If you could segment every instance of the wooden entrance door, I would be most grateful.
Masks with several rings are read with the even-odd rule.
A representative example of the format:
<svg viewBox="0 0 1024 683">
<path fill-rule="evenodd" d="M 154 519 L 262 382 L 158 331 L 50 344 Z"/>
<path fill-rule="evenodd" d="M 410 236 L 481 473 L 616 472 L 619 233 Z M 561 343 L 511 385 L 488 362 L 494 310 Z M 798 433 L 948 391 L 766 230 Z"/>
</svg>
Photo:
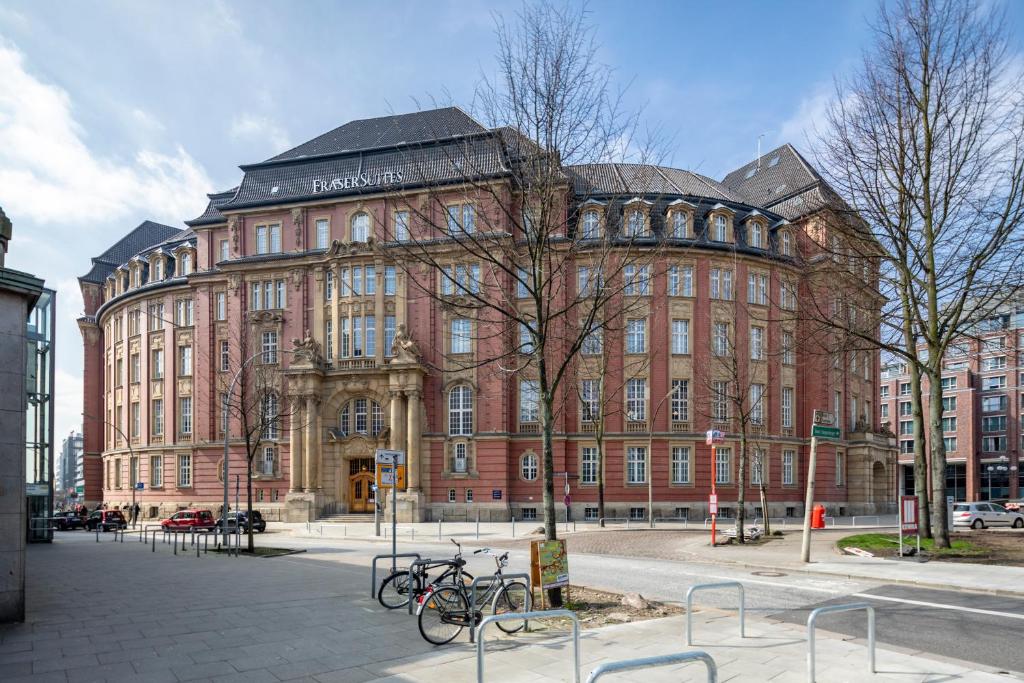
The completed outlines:
<svg viewBox="0 0 1024 683">
<path fill-rule="evenodd" d="M 374 500 L 375 500 L 372 485 L 374 482 L 374 473 L 365 471 L 354 474 L 350 476 L 350 493 L 349 497 L 350 505 L 350 512 L 355 513 L 373 512 Z"/>
</svg>

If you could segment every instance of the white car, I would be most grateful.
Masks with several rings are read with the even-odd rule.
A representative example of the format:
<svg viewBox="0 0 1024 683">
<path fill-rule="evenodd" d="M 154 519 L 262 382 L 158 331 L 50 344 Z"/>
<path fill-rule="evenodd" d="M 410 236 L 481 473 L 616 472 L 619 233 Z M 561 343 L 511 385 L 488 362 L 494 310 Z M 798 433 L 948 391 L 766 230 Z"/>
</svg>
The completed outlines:
<svg viewBox="0 0 1024 683">
<path fill-rule="evenodd" d="M 968 526 L 975 529 L 985 528 L 991 526 L 1011 526 L 1015 528 L 1024 528 L 1024 515 L 1008 510 L 999 504 L 983 502 L 975 502 L 973 503 L 955 503 L 953 511 L 953 526 Z"/>
</svg>

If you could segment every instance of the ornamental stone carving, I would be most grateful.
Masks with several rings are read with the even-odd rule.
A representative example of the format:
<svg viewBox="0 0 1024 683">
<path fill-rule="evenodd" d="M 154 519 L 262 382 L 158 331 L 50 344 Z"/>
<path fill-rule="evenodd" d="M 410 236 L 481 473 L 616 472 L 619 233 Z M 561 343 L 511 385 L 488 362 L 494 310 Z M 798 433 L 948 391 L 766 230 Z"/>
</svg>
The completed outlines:
<svg viewBox="0 0 1024 683">
<path fill-rule="evenodd" d="M 292 341 L 295 361 L 299 363 L 307 363 L 316 366 L 323 362 L 320 344 L 312 337 L 311 333 L 307 328 L 304 339 L 293 338 Z"/>
<path fill-rule="evenodd" d="M 403 363 L 419 363 L 420 351 L 418 344 L 409 336 L 405 323 L 400 323 L 396 329 L 391 351 L 395 357 L 392 362 Z"/>
<path fill-rule="evenodd" d="M 304 246 L 305 209 L 299 208 L 294 208 L 291 213 L 295 234 L 296 246 L 297 250 L 302 250 Z"/>
<path fill-rule="evenodd" d="M 239 241 L 240 237 L 239 222 L 239 218 L 236 216 L 231 216 L 228 221 L 228 226 L 235 254 L 239 251 Z"/>
</svg>

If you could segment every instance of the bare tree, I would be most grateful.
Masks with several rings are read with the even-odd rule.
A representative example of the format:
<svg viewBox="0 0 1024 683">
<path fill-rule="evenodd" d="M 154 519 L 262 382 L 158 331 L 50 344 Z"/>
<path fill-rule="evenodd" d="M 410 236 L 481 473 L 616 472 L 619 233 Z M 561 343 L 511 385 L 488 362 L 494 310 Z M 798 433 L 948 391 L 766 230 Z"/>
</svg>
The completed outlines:
<svg viewBox="0 0 1024 683">
<path fill-rule="evenodd" d="M 479 113 L 493 129 L 432 151 L 445 155 L 443 183 L 420 148 L 410 149 L 405 160 L 410 173 L 431 189 L 409 197 L 409 234 L 396 235 L 384 224 L 384 251 L 398 260 L 413 291 L 436 302 L 469 325 L 458 333 L 458 341 L 472 340 L 472 353 L 442 351 L 442 370 L 484 368 L 526 381 L 520 401 L 536 412 L 542 446 L 544 527 L 547 539 L 556 539 L 553 442 L 557 415 L 583 343 L 598 329 L 607 331 L 612 315 L 637 306 L 653 277 L 658 243 L 651 230 L 648 200 L 639 199 L 622 226 L 606 209 L 615 201 L 604 193 L 594 207 L 603 214 L 599 226 L 585 226 L 579 220 L 578 204 L 585 200 L 592 164 L 626 156 L 639 147 L 633 136 L 637 116 L 623 113 L 619 96 L 613 92 L 610 71 L 600 63 L 585 9 L 542 3 L 523 6 L 513 24 L 497 21 L 498 66 L 496 75 L 484 79 L 477 92 Z M 554 589 L 549 596 L 552 605 L 561 605 L 561 592 Z"/>
<path fill-rule="evenodd" d="M 1012 73 L 1006 49 L 1004 21 L 996 11 L 983 11 L 977 3 L 948 0 L 903 0 L 892 9 L 882 4 L 874 30 L 874 46 L 855 75 L 839 83 L 823 143 L 824 165 L 837 189 L 866 220 L 883 255 L 882 271 L 894 285 L 900 301 L 902 340 L 885 349 L 904 357 L 928 382 L 928 442 L 931 484 L 931 524 L 937 547 L 949 547 L 945 493 L 946 456 L 943 439 L 941 377 L 945 352 L 980 316 L 1011 296 L 1021 280 L 1021 226 L 1024 221 L 1024 104 L 1021 97 L 1021 73 Z"/>
</svg>

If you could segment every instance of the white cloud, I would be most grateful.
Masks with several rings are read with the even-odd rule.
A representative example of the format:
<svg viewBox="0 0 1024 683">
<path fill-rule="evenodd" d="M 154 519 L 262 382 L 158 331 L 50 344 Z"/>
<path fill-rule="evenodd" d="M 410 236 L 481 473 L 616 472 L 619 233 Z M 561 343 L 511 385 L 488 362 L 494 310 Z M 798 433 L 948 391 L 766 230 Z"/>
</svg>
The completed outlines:
<svg viewBox="0 0 1024 683">
<path fill-rule="evenodd" d="M 813 142 L 817 134 L 825 130 L 827 122 L 827 116 L 829 108 L 834 96 L 834 90 L 831 83 L 821 83 L 814 88 L 810 94 L 801 99 L 795 112 L 780 125 L 778 137 L 778 143 L 791 143 L 798 147 L 806 147 L 813 146 Z"/>
<path fill-rule="evenodd" d="M 280 152 L 292 147 L 286 130 L 268 117 L 258 116 L 251 114 L 243 114 L 233 119 L 228 132 L 232 138 L 238 140 L 250 140 L 262 144 L 268 144 L 276 152 Z"/>
<path fill-rule="evenodd" d="M 198 214 L 205 204 L 205 195 L 212 185 L 202 167 L 179 145 L 171 153 L 143 148 L 130 160 L 106 158 L 96 154 L 85 144 L 83 131 L 75 119 L 70 96 L 60 87 L 41 81 L 27 71 L 22 53 L 13 46 L 0 44 L 0 120 L 0 197 L 8 214 L 44 223 L 59 223 L 73 216 L 76 223 L 107 222 L 141 211 L 165 222 L 178 222 Z"/>
</svg>

